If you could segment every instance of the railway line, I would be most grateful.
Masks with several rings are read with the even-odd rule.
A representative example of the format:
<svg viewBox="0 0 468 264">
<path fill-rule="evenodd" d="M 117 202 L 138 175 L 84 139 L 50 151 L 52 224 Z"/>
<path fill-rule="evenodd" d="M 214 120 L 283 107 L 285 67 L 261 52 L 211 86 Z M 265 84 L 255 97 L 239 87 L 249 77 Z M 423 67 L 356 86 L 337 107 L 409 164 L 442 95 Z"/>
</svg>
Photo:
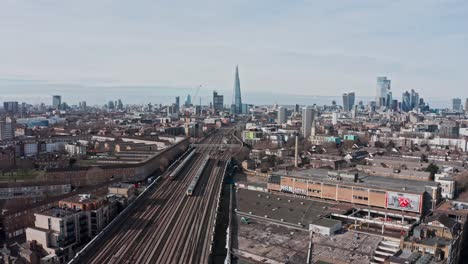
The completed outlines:
<svg viewBox="0 0 468 264">
<path fill-rule="evenodd" d="M 165 172 L 162 179 L 152 191 L 142 198 L 142 202 L 119 223 L 114 224 L 112 228 L 102 238 L 102 242 L 96 244 L 93 249 L 86 252 L 78 258 L 76 263 L 203 263 L 209 263 L 217 208 L 217 202 L 222 185 L 225 167 L 232 154 L 232 151 L 221 151 L 219 146 L 227 136 L 231 133 L 231 129 L 220 129 L 201 142 L 209 147 L 196 148 L 191 152 L 170 171 Z M 189 196 L 188 191 L 195 181 L 195 183 Z"/>
</svg>

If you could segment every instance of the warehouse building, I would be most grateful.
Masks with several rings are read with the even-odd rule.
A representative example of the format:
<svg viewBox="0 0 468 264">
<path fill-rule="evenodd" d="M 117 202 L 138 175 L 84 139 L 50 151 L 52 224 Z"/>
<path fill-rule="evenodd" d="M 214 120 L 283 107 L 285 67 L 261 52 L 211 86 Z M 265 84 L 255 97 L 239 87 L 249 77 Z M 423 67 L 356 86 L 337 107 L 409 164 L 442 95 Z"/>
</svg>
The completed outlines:
<svg viewBox="0 0 468 264">
<path fill-rule="evenodd" d="M 437 205 L 440 194 L 440 187 L 438 183 L 403 179 L 399 179 L 366 175 L 354 173 L 341 173 L 330 171 L 314 169 L 290 172 L 282 171 L 276 172 L 269 176 L 267 187 L 269 191 L 283 192 L 292 194 L 344 202 L 371 207 L 424 215 Z"/>
</svg>

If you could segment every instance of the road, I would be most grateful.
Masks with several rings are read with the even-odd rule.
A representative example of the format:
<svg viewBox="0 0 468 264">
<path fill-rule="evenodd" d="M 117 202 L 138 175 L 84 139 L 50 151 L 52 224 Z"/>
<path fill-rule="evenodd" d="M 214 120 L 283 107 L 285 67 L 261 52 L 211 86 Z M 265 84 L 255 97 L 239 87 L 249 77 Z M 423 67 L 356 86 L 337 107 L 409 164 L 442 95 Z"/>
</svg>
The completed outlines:
<svg viewBox="0 0 468 264">
<path fill-rule="evenodd" d="M 211 246 L 218 200 L 222 186 L 225 167 L 232 154 L 231 149 L 221 152 L 219 145 L 232 132 L 232 128 L 222 128 L 203 140 L 204 147 L 195 148 L 196 154 L 180 173 L 176 179 L 172 181 L 168 179 L 169 171 L 165 172 L 162 179 L 144 199 L 127 216 L 113 226 L 93 247 L 80 257 L 78 263 L 207 263 L 211 262 Z M 210 157 L 192 196 L 187 196 L 186 191 L 196 172 L 208 155 Z"/>
</svg>

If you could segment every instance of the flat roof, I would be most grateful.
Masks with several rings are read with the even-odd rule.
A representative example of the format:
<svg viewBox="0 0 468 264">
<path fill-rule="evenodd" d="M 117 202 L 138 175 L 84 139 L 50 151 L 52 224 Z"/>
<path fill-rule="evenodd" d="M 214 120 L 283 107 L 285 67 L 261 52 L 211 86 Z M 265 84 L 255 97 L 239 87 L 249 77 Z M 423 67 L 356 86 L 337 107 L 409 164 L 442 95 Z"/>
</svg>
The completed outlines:
<svg viewBox="0 0 468 264">
<path fill-rule="evenodd" d="M 130 183 L 126 183 L 116 182 L 117 183 L 112 183 L 112 184 L 108 186 L 111 188 L 125 188 L 127 189 L 133 187 L 134 185 Z"/>
<path fill-rule="evenodd" d="M 435 212 L 439 212 L 447 214 L 456 215 L 464 217 L 468 217 L 468 203 L 455 200 L 449 201 L 446 200 L 439 204 L 434 210 Z M 462 205 L 456 206 L 456 205 L 458 203 Z"/>
<path fill-rule="evenodd" d="M 37 214 L 48 216 L 59 218 L 61 218 L 67 216 L 72 215 L 76 213 L 77 212 L 71 209 L 60 208 L 54 207 L 56 208 L 51 208 L 43 211 Z"/>
<path fill-rule="evenodd" d="M 322 218 L 312 223 L 314 225 L 316 225 L 326 227 L 332 227 L 338 224 L 341 224 L 341 221 L 327 218 Z"/>
<path fill-rule="evenodd" d="M 296 198 L 287 196 L 238 188 L 237 191 L 237 209 L 239 212 L 246 213 L 252 212 L 252 215 L 263 217 L 266 215 L 271 219 L 279 221 L 284 220 L 285 224 L 289 223 L 297 225 L 299 222 L 304 225 L 311 224 L 327 215 L 331 213 L 339 213 L 333 208 L 339 204 L 333 202 Z M 337 211 L 343 211 L 339 207 Z"/>
<path fill-rule="evenodd" d="M 87 197 L 85 198 L 78 195 L 77 195 L 62 199 L 61 201 L 66 202 L 78 203 L 82 204 L 86 204 L 94 202 L 101 200 L 102 200 L 102 197 L 90 196 L 89 198 Z"/>
<path fill-rule="evenodd" d="M 243 262 L 239 263 L 260 263 L 264 262 L 273 263 L 305 263 L 307 258 L 308 249 L 308 245 L 310 238 L 308 231 L 293 230 L 286 227 L 254 219 L 248 224 L 241 223 L 239 216 L 236 220 L 238 229 L 237 238 L 233 243 L 233 248 L 237 250 L 236 254 Z M 316 233 L 313 238 L 314 247 L 313 252 L 313 263 L 345 263 L 368 264 L 379 244 L 384 239 L 380 236 L 343 230 L 343 232 L 329 236 L 322 236 Z"/>
<path fill-rule="evenodd" d="M 312 181 L 353 186 L 358 187 L 363 187 L 395 191 L 399 192 L 422 193 L 426 191 L 426 187 L 437 187 L 439 183 L 427 181 L 421 181 L 388 177 L 372 176 L 361 172 L 357 172 L 360 183 L 345 178 L 340 181 L 331 179 L 327 174 L 329 170 L 319 169 L 305 169 L 307 170 L 289 171 L 284 171 L 284 170 L 272 173 L 272 175 L 276 175 L 306 179 Z M 354 171 L 349 173 L 355 173 Z"/>
</svg>

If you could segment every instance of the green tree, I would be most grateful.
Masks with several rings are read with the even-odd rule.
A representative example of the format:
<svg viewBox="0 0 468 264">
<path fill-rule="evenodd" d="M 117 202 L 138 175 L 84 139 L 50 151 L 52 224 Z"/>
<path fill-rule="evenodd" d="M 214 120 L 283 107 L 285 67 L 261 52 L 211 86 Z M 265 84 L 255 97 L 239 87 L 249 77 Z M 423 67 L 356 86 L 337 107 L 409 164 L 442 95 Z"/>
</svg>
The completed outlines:
<svg viewBox="0 0 468 264">
<path fill-rule="evenodd" d="M 421 160 L 421 162 L 425 162 L 425 163 L 429 162 L 427 155 L 423 154 L 421 154 L 420 162 Z"/>
<path fill-rule="evenodd" d="M 431 164 L 430 163 L 426 169 L 425 167 L 425 171 L 428 172 L 430 172 L 430 176 L 431 180 L 434 180 L 435 174 L 438 173 L 439 169 L 439 168 L 436 164 L 432 163 Z"/>
</svg>

